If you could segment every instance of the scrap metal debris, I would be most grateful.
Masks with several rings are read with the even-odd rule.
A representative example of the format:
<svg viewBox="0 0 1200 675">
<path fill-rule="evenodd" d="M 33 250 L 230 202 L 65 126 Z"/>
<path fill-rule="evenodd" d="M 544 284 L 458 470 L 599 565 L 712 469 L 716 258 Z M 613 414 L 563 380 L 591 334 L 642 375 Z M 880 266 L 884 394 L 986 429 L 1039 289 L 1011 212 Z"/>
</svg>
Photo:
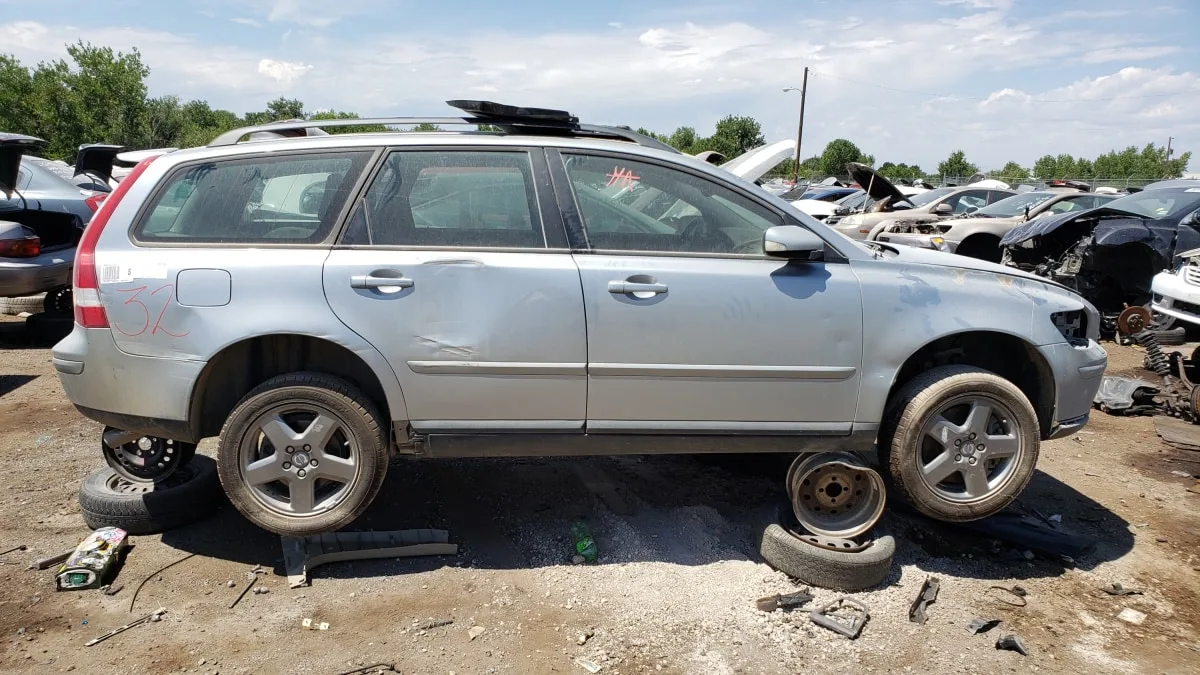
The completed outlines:
<svg viewBox="0 0 1200 675">
<path fill-rule="evenodd" d="M 306 618 L 302 620 L 302 628 L 312 630 L 318 630 L 325 631 L 329 629 L 330 625 L 328 622 L 322 622 L 316 623 L 310 618 Z"/>
<path fill-rule="evenodd" d="M 47 557 L 35 560 L 29 565 L 27 569 L 31 569 L 44 570 L 56 565 L 63 563 L 75 550 L 71 549 L 64 552 Z"/>
<path fill-rule="evenodd" d="M 1104 376 L 1093 402 L 1096 408 L 1106 413 L 1114 415 L 1152 415 L 1159 409 L 1155 399 L 1161 392 L 1160 388 L 1153 383 L 1141 378 L 1130 378 L 1118 376 Z"/>
<path fill-rule="evenodd" d="M 813 610 L 809 615 L 812 622 L 822 627 L 844 636 L 851 640 L 857 639 L 870 616 L 868 608 L 864 605 L 850 598 L 843 597 L 822 608 Z"/>
<path fill-rule="evenodd" d="M 574 659 L 574 663 L 584 669 L 591 674 L 600 673 L 601 667 L 590 660 L 581 657 Z"/>
<path fill-rule="evenodd" d="M 119 584 L 117 585 L 110 585 L 102 586 L 100 590 L 107 596 L 114 596 L 120 592 L 124 588 L 124 584 Z"/>
<path fill-rule="evenodd" d="M 1004 650 L 1016 652 L 1024 656 L 1028 656 L 1028 651 L 1020 638 L 1014 635 L 1005 635 L 998 639 L 995 646 L 997 650 Z"/>
<path fill-rule="evenodd" d="M 308 584 L 308 572 L 317 566 L 331 562 L 385 558 L 443 555 L 457 555 L 458 545 L 448 543 L 448 532 L 442 530 L 416 529 L 385 532 L 339 532 L 298 538 L 285 536 L 281 538 L 289 587 L 297 588 Z"/>
<path fill-rule="evenodd" d="M 1141 595 L 1145 592 L 1141 589 L 1125 588 L 1120 582 L 1115 582 L 1110 585 L 1102 588 L 1105 593 L 1111 596 Z"/>
<path fill-rule="evenodd" d="M 149 575 L 141 581 L 135 590 L 130 603 L 129 612 L 132 613 L 134 605 L 142 587 L 153 578 L 165 571 L 195 556 L 196 552 L 186 555 L 179 559 L 157 570 Z"/>
<path fill-rule="evenodd" d="M 1064 557 L 1079 559 L 1094 549 L 1099 541 L 1096 537 L 1072 533 L 1059 527 L 1053 527 L 1035 517 L 1012 513 L 1000 513 L 981 520 L 961 524 L 961 526 L 992 538 L 1007 542 L 1023 549 L 1027 549 L 1053 560 L 1060 560 Z"/>
<path fill-rule="evenodd" d="M 162 615 L 168 611 L 164 608 L 160 608 L 155 611 L 108 632 L 83 644 L 86 648 L 104 641 L 134 627 L 150 622 L 159 621 Z"/>
<path fill-rule="evenodd" d="M 15 552 L 27 550 L 27 546 L 23 544 L 18 546 L 11 548 L 2 552 L 0 552 L 0 556 Z"/>
<path fill-rule="evenodd" d="M 418 626 L 417 627 L 418 630 L 427 630 L 452 625 L 455 621 L 452 619 L 442 619 L 440 620 L 432 620 Z"/>
<path fill-rule="evenodd" d="M 759 610 L 766 612 L 770 612 L 780 609 L 791 611 L 790 610 L 801 606 L 813 600 L 813 595 L 806 590 L 804 590 L 786 594 L 778 594 L 761 598 L 756 601 L 756 605 Z"/>
<path fill-rule="evenodd" d="M 971 621 L 967 628 L 970 633 L 975 634 L 987 633 L 988 632 L 1002 623 L 1002 620 L 998 619 L 986 619 L 978 618 L 972 621 Z"/>
<path fill-rule="evenodd" d="M 336 675 L 364 675 L 370 673 L 401 672 L 396 669 L 395 664 L 385 663 L 376 663 L 340 673 Z"/>
<path fill-rule="evenodd" d="M 989 593 L 995 601 L 1014 607 L 1025 607 L 1028 603 L 1026 598 L 1027 592 L 1023 587 L 1015 585 L 1011 588 L 1003 586 L 996 585 L 988 587 Z M 1016 600 L 1010 599 L 991 592 L 993 590 L 997 590 L 1002 591 Z"/>
<path fill-rule="evenodd" d="M 923 625 L 927 622 L 928 618 L 926 612 L 928 605 L 932 604 L 936 601 L 940 587 L 940 580 L 935 577 L 927 577 L 918 594 L 914 600 L 910 608 L 909 615 L 910 621 Z"/>
</svg>

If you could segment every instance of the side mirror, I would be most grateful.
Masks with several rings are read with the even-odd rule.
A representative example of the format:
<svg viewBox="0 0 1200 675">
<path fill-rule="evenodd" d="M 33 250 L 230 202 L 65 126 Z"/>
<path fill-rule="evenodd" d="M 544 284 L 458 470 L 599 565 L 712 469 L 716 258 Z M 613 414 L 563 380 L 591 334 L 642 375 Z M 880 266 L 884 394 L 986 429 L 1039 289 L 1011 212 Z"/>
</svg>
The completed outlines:
<svg viewBox="0 0 1200 675">
<path fill-rule="evenodd" d="M 1200 210 L 1198 210 L 1193 212 L 1189 215 L 1183 219 L 1182 223 L 1200 229 Z"/>
<path fill-rule="evenodd" d="M 952 215 L 954 212 L 954 208 L 950 204 L 943 202 L 934 207 L 933 214 L 938 215 Z"/>
<path fill-rule="evenodd" d="M 763 248 L 764 253 L 769 256 L 788 259 L 813 260 L 813 254 L 823 252 L 825 245 L 824 241 L 805 228 L 793 225 L 771 227 L 764 233 Z"/>
</svg>

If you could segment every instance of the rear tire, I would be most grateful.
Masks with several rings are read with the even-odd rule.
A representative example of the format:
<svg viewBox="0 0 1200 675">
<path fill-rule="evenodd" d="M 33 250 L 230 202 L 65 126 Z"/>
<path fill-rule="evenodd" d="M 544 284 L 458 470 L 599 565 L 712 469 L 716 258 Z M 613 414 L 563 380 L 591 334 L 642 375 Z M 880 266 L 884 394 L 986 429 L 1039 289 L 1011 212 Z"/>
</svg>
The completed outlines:
<svg viewBox="0 0 1200 675">
<path fill-rule="evenodd" d="M 229 416 L 221 432 L 218 460 L 219 479 L 234 506 L 251 522 L 279 535 L 302 536 L 335 531 L 346 527 L 365 511 L 381 488 L 387 470 L 389 445 L 386 428 L 370 399 L 341 379 L 319 373 L 303 372 L 274 377 L 247 394 Z"/>
<path fill-rule="evenodd" d="M 966 522 L 990 516 L 1005 508 L 1023 491 L 1034 474 L 1040 447 L 1040 429 L 1034 408 L 1022 391 L 1009 381 L 982 369 L 965 366 L 947 366 L 932 369 L 905 384 L 892 400 L 880 433 L 880 448 L 886 455 L 886 477 L 896 495 L 922 514 L 945 522 Z"/>
</svg>

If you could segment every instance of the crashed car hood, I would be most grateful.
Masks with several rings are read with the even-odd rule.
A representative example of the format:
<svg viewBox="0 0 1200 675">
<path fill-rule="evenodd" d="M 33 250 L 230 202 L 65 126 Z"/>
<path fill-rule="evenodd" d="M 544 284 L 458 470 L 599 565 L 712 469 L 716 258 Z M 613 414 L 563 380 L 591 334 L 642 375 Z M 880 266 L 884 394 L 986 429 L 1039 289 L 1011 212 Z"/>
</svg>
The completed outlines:
<svg viewBox="0 0 1200 675">
<path fill-rule="evenodd" d="M 887 179 L 865 164 L 851 162 L 846 165 L 847 170 L 855 181 L 877 202 L 888 199 L 890 204 L 906 200 L 906 196 Z"/>
<path fill-rule="evenodd" d="M 784 140 L 749 151 L 721 165 L 720 168 L 748 181 L 753 182 L 788 158 L 793 156 L 796 150 L 796 142 L 792 140 Z"/>
<path fill-rule="evenodd" d="M 1000 245 L 1003 247 L 1016 245 L 1031 239 L 1051 233 L 1064 225 L 1084 217 L 1092 217 L 1115 216 L 1136 220 L 1145 220 L 1142 217 L 1115 209 L 1101 207 L 1080 212 L 1049 215 L 1040 217 L 1030 221 L 1009 231 L 1001 240 Z"/>
</svg>

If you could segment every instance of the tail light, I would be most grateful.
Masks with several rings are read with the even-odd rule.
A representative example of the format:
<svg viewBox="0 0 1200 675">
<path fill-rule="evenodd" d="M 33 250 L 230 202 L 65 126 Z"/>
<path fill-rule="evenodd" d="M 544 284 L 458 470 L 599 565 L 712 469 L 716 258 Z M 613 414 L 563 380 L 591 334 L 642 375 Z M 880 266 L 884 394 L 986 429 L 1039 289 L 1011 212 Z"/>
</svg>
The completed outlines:
<svg viewBox="0 0 1200 675">
<path fill-rule="evenodd" d="M 94 214 L 98 211 L 100 207 L 109 195 L 106 193 L 98 193 L 85 199 L 85 203 Z"/>
<path fill-rule="evenodd" d="M 76 250 L 73 273 L 73 301 L 75 322 L 83 328 L 107 328 L 109 324 L 100 295 L 98 271 L 95 262 L 95 252 L 98 241 L 105 226 L 125 195 L 144 171 L 157 157 L 150 157 L 139 163 L 125 179 L 120 182 L 115 190 L 99 201 L 99 207 L 86 227 Z"/>
<path fill-rule="evenodd" d="M 36 236 L 27 236 L 19 239 L 0 240 L 0 257 L 13 258 L 22 258 L 35 257 L 40 254 L 40 237 Z"/>
</svg>

